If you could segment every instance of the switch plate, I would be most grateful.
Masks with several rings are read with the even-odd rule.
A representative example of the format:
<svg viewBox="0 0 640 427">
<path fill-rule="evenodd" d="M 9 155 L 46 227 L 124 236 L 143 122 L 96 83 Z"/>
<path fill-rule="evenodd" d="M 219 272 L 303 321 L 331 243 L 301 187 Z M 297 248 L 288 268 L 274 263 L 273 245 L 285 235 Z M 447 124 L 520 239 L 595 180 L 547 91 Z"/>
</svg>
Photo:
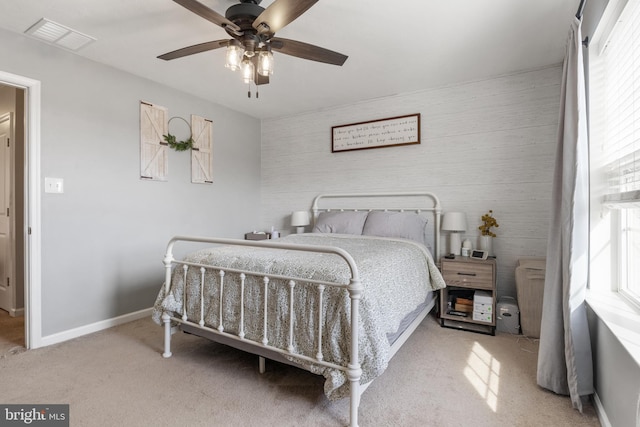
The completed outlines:
<svg viewBox="0 0 640 427">
<path fill-rule="evenodd" d="M 57 193 L 59 194 L 64 192 L 64 182 L 62 178 L 55 178 L 45 177 L 45 193 Z"/>
</svg>

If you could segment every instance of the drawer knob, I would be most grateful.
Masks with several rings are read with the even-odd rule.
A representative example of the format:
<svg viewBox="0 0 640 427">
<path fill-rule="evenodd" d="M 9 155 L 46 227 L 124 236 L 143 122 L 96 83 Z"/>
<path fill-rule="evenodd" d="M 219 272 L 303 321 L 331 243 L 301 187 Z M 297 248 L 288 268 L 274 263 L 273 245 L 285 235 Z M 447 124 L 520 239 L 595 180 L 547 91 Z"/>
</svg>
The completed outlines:
<svg viewBox="0 0 640 427">
<path fill-rule="evenodd" d="M 476 273 L 472 273 L 459 272 L 456 274 L 460 275 L 469 276 L 476 276 Z"/>
</svg>

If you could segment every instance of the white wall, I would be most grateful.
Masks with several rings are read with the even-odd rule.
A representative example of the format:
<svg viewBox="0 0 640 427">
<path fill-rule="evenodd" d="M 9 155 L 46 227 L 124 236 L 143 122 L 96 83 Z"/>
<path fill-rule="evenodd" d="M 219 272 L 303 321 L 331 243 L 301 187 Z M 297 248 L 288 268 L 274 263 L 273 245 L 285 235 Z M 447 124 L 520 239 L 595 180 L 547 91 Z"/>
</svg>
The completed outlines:
<svg viewBox="0 0 640 427">
<path fill-rule="evenodd" d="M 640 421 L 639 415 L 640 395 L 640 367 L 637 362 L 621 342 L 620 337 L 613 333 L 606 321 L 599 317 L 598 313 L 588 306 L 587 315 L 589 324 L 594 370 L 594 381 L 595 391 L 599 399 L 600 411 L 604 412 L 610 426 L 637 426 Z"/>
<path fill-rule="evenodd" d="M 258 120 L 222 107 L 209 100 L 200 99 L 82 58 L 76 55 L 18 35 L 0 30 L 0 70 L 41 81 L 41 177 L 64 178 L 64 194 L 42 194 L 42 333 L 46 336 L 146 308 L 152 306 L 163 279 L 162 259 L 167 241 L 175 234 L 211 235 L 241 238 L 245 231 L 254 228 L 260 217 L 260 124 Z M 170 152 L 168 183 L 140 181 L 139 132 L 139 100 L 143 100 L 167 107 L 170 115 L 188 118 L 191 113 L 212 119 L 214 128 L 214 184 L 198 185 L 190 183 L 190 158 L 188 153 Z"/>
<path fill-rule="evenodd" d="M 265 229 L 272 225 L 289 233 L 288 216 L 291 211 L 308 208 L 314 196 L 320 193 L 338 192 L 429 189 L 440 196 L 444 210 L 467 212 L 469 229 L 464 236 L 476 243 L 481 214 L 492 209 L 500 225 L 493 245 L 498 259 L 498 285 L 500 295 L 515 295 L 514 269 L 517 259 L 523 256 L 544 256 L 546 249 L 559 105 L 562 68 L 558 65 L 484 80 L 374 100 L 312 113 L 262 121 L 262 224 Z M 409 114 L 421 113 L 421 144 L 331 154 L 331 126 Z"/>
</svg>

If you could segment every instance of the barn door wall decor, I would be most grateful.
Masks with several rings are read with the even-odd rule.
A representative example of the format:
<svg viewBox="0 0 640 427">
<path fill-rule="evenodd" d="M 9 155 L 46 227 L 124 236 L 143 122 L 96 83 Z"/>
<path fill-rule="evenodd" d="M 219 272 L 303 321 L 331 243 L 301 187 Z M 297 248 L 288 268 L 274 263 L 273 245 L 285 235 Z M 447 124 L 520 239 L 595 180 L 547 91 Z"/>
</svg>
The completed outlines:
<svg viewBox="0 0 640 427">
<path fill-rule="evenodd" d="M 163 139 L 163 135 L 167 134 L 168 123 L 167 119 L 168 111 L 165 107 L 154 105 L 148 102 L 140 101 L 140 152 L 141 168 L 140 173 L 141 179 L 148 180 L 167 181 L 168 171 L 168 145 Z"/>
<path fill-rule="evenodd" d="M 213 167 L 213 149 L 212 151 L 213 140 L 212 121 L 208 119 L 195 115 L 191 115 L 191 121 L 192 137 L 194 141 L 191 156 L 191 183 L 212 183 Z"/>
</svg>

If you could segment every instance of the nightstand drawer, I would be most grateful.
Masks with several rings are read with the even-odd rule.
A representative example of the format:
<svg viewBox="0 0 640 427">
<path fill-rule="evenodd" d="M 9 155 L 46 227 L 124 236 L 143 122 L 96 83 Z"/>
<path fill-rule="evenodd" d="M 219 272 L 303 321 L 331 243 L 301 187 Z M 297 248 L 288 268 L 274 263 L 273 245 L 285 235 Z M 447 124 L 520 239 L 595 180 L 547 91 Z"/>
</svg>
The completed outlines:
<svg viewBox="0 0 640 427">
<path fill-rule="evenodd" d="M 492 289 L 494 281 L 493 272 L 493 266 L 490 264 L 461 262 L 447 262 L 442 264 L 442 275 L 447 285 L 452 286 L 469 287 L 483 289 Z"/>
</svg>

